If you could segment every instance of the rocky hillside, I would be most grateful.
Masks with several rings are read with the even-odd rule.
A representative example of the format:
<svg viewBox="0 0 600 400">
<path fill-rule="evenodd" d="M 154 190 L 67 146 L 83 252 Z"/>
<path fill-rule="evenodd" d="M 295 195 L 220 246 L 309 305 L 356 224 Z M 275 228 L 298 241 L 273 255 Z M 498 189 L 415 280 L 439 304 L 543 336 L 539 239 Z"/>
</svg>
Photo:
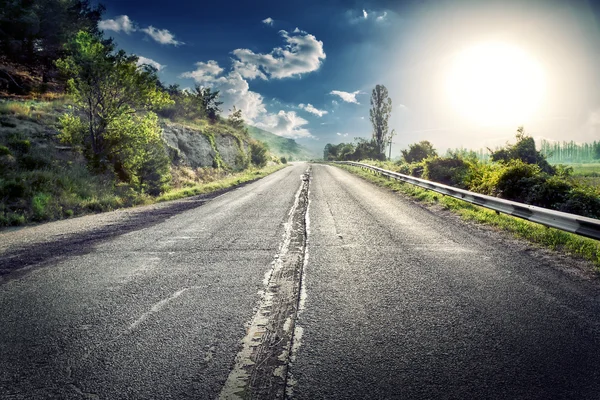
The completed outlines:
<svg viewBox="0 0 600 400">
<path fill-rule="evenodd" d="M 224 125 L 216 126 L 207 125 L 200 127 L 195 127 L 169 122 L 162 122 L 163 136 L 172 159 L 177 164 L 182 164 L 192 168 L 209 167 L 223 167 L 233 170 L 240 170 L 246 167 L 249 156 L 249 138 L 241 136 L 238 131 Z"/>
</svg>

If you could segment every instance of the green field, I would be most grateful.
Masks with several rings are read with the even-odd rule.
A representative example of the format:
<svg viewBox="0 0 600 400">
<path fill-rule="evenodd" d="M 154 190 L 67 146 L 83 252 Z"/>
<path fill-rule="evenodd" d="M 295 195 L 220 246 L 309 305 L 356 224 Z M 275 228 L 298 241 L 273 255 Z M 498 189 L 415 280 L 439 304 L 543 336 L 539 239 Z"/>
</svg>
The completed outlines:
<svg viewBox="0 0 600 400">
<path fill-rule="evenodd" d="M 578 164 L 567 164 L 573 168 L 573 172 L 572 179 L 577 183 L 598 188 L 600 188 L 600 163 L 582 163 Z"/>
<path fill-rule="evenodd" d="M 578 164 L 572 163 L 574 164 L 567 164 L 573 168 L 573 175 L 575 176 L 596 177 L 600 177 L 600 163 L 582 163 Z"/>
</svg>

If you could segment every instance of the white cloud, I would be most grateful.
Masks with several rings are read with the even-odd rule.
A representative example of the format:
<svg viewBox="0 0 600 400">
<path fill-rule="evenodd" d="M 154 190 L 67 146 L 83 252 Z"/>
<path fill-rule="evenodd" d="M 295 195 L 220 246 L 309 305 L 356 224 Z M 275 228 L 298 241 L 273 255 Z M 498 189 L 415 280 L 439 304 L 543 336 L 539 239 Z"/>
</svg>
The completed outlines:
<svg viewBox="0 0 600 400">
<path fill-rule="evenodd" d="M 386 11 L 378 11 L 372 10 L 368 11 L 365 9 L 360 10 L 354 9 L 348 9 L 345 13 L 345 17 L 350 24 L 359 24 L 378 23 L 384 25 L 389 25 L 387 24 L 390 20 L 394 20 L 397 18 L 397 14 L 390 10 Z"/>
<path fill-rule="evenodd" d="M 249 83 L 238 73 L 234 71 L 223 77 L 218 78 L 214 86 L 215 89 L 220 90 L 221 96 L 221 101 L 223 101 L 223 110 L 229 110 L 235 105 L 238 109 L 242 110 L 242 115 L 247 122 L 252 123 L 264 115 L 267 111 L 263 101 L 263 97 L 259 93 L 249 90 Z"/>
<path fill-rule="evenodd" d="M 335 106 L 339 105 L 338 101 L 334 100 L 332 100 L 332 104 Z"/>
<path fill-rule="evenodd" d="M 180 75 L 181 78 L 191 78 L 195 80 L 198 84 L 204 85 L 208 85 L 216 81 L 217 76 L 223 72 L 223 68 L 219 67 L 218 63 L 212 59 L 207 62 L 199 62 L 195 63 L 196 67 L 196 70 L 188 72 L 185 72 Z"/>
<path fill-rule="evenodd" d="M 274 22 L 274 20 L 270 17 L 267 18 L 261 21 L 265 24 L 270 25 L 272 26 Z"/>
<path fill-rule="evenodd" d="M 146 64 L 150 65 L 154 67 L 159 71 L 160 71 L 167 66 L 163 65 L 153 60 L 142 56 L 138 56 L 137 66 L 138 65 L 139 66 L 145 64 Z"/>
<path fill-rule="evenodd" d="M 295 111 L 287 111 L 281 110 L 276 114 L 269 114 L 264 116 L 256 125 L 257 126 L 280 136 L 294 139 L 299 138 L 314 138 L 308 130 L 301 127 L 309 123 L 308 121 L 296 115 Z"/>
<path fill-rule="evenodd" d="M 176 40 L 173 34 L 169 30 L 165 29 L 157 29 L 152 26 L 147 27 L 141 30 L 152 38 L 152 39 L 161 44 L 169 44 L 177 46 L 185 43 Z"/>
<path fill-rule="evenodd" d="M 268 77 L 280 79 L 294 76 L 315 71 L 319 69 L 323 60 L 327 57 L 323 49 L 323 42 L 316 39 L 316 36 L 300 31 L 296 32 L 292 35 L 283 30 L 279 32 L 288 44 L 284 47 L 274 48 L 270 53 L 266 54 L 255 53 L 251 50 L 247 49 L 237 49 L 233 51 L 234 56 L 239 60 L 236 68 L 245 78 L 252 79 L 259 77 L 263 78 Z M 250 73 L 242 71 L 251 71 Z"/>
<path fill-rule="evenodd" d="M 207 62 L 197 62 L 195 71 L 185 72 L 180 75 L 181 78 L 192 78 L 198 85 L 205 86 L 209 86 L 216 90 L 220 90 L 220 101 L 223 101 L 222 109 L 226 112 L 235 106 L 242 111 L 242 115 L 247 122 L 252 123 L 267 111 L 263 102 L 263 97 L 259 94 L 249 90 L 248 82 L 235 70 L 224 76 L 219 76 L 224 71 L 214 59 Z"/>
<path fill-rule="evenodd" d="M 339 96 L 343 101 L 350 103 L 361 104 L 356 100 L 356 95 L 360 94 L 362 92 L 358 91 L 352 92 L 347 92 L 335 90 L 334 90 L 330 92 L 330 94 Z"/>
<path fill-rule="evenodd" d="M 259 69 L 257 65 L 248 63 L 244 63 L 238 60 L 232 59 L 233 66 L 233 70 L 239 73 L 243 77 L 249 79 L 253 79 L 260 78 L 264 80 L 268 79 L 266 75 Z"/>
<path fill-rule="evenodd" d="M 339 132 L 335 133 L 339 136 L 346 137 L 348 136 L 348 133 L 345 133 L 343 134 Z"/>
<path fill-rule="evenodd" d="M 299 108 L 304 110 L 308 112 L 318 116 L 318 117 L 322 117 L 323 115 L 328 114 L 328 112 L 324 110 L 320 110 L 316 108 L 309 103 L 310 104 L 305 105 L 301 103 L 300 105 L 299 103 Z"/>
<path fill-rule="evenodd" d="M 215 90 L 219 90 L 224 114 L 234 106 L 242 111 L 243 118 L 249 123 L 270 131 L 280 136 L 290 138 L 311 138 L 317 140 L 306 127 L 308 121 L 297 115 L 295 111 L 287 111 L 281 110 L 277 113 L 269 113 L 266 108 L 263 97 L 258 93 L 249 90 L 249 85 L 247 79 L 261 79 L 290 77 L 317 70 L 325 56 L 322 42 L 306 32 L 297 29 L 291 35 L 284 31 L 279 31 L 287 43 L 286 47 L 273 49 L 269 54 L 259 54 L 247 49 L 238 49 L 233 51 L 232 67 L 229 73 L 223 74 L 224 70 L 213 60 L 205 62 L 197 62 L 195 70 L 182 73 L 179 77 L 194 79 L 197 84 L 211 87 Z M 310 104 L 301 106 L 306 111 L 321 116 L 328 113 L 324 110 L 319 110 Z"/>
<path fill-rule="evenodd" d="M 136 26 L 130 19 L 127 15 L 122 15 L 113 19 L 101 20 L 98 24 L 98 28 L 102 30 L 111 30 L 117 32 L 124 31 L 127 35 L 137 30 Z"/>
</svg>

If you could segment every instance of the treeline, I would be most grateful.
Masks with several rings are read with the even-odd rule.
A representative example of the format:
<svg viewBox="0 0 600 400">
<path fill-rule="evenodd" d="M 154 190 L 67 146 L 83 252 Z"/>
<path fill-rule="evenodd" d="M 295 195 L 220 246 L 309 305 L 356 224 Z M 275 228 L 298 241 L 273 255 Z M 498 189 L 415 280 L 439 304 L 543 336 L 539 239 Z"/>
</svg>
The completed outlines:
<svg viewBox="0 0 600 400">
<path fill-rule="evenodd" d="M 589 143 L 577 143 L 573 141 L 553 142 L 543 139 L 540 142 L 540 151 L 546 158 L 548 162 L 552 164 L 569 163 L 587 163 L 600 162 L 600 142 L 596 141 Z M 490 159 L 490 154 L 494 151 L 490 149 L 485 149 L 473 150 L 460 148 L 448 149 L 446 155 L 455 154 L 459 154 L 464 157 L 470 158 L 474 157 L 483 162 L 488 162 Z"/>
<path fill-rule="evenodd" d="M 600 142 L 596 141 L 592 143 L 586 143 L 578 144 L 573 141 L 567 142 L 550 142 L 542 138 L 541 143 L 541 151 L 551 163 L 587 163 L 600 161 Z"/>
<path fill-rule="evenodd" d="M 30 73 L 39 75 L 45 84 L 54 78 L 57 70 L 54 61 L 65 56 L 68 52 L 63 46 L 75 36 L 78 31 L 86 31 L 100 38 L 98 24 L 104 10 L 103 6 L 94 7 L 86 0 L 0 0 L 0 61 L 13 63 L 22 66 Z M 25 86 L 17 77 L 12 75 L 3 68 L 0 72 L 0 81 L 5 89 L 22 94 L 34 88 Z"/>
<path fill-rule="evenodd" d="M 376 140 L 368 140 L 361 138 L 356 138 L 354 143 L 342 143 L 335 145 L 328 143 L 324 149 L 323 159 L 327 161 L 356 161 L 365 159 L 382 160 L 386 159 L 385 155 L 381 152 L 380 147 Z"/>
<path fill-rule="evenodd" d="M 571 178 L 572 168 L 562 165 L 551 165 L 542 152 L 537 150 L 533 138 L 526 135 L 522 128 L 519 128 L 515 144 L 509 144 L 490 153 L 490 163 L 481 162 L 475 153 L 465 155 L 451 152 L 443 157 L 439 157 L 429 142 L 425 141 L 410 146 L 403 153 L 403 159 L 395 163 L 373 162 L 378 165 L 401 173 L 418 177 L 488 195 L 495 196 L 519 202 L 600 219 L 600 194 L 597 188 L 584 185 Z"/>
</svg>

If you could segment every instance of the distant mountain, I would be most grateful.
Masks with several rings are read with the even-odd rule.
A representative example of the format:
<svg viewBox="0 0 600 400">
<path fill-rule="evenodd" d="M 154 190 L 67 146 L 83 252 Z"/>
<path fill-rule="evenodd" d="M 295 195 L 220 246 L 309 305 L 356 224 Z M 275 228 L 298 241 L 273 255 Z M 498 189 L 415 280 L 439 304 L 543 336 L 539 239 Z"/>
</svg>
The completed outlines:
<svg viewBox="0 0 600 400">
<path fill-rule="evenodd" d="M 285 158 L 292 161 L 307 160 L 318 158 L 318 156 L 305 147 L 299 144 L 293 139 L 285 138 L 259 128 L 251 126 L 247 126 L 250 136 L 255 139 L 267 144 L 269 147 L 271 153 L 279 157 L 287 157 Z"/>
</svg>

